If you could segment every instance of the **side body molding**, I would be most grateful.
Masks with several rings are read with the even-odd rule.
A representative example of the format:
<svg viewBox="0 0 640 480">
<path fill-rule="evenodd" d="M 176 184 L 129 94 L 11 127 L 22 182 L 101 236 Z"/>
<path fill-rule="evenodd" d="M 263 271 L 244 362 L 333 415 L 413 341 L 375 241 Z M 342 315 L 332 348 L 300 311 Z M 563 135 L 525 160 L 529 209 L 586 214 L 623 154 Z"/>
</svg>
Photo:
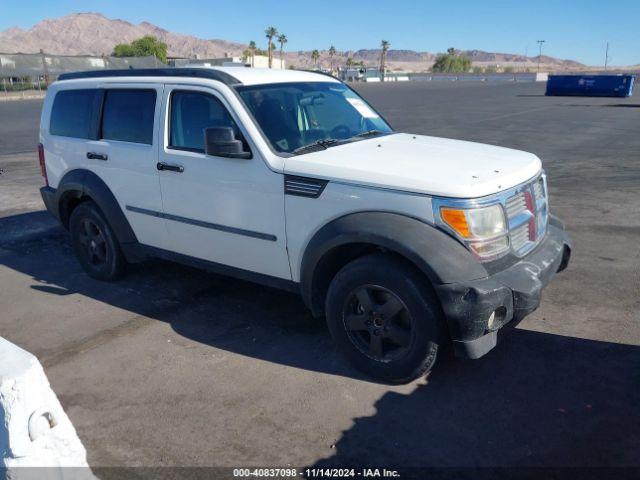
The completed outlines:
<svg viewBox="0 0 640 480">
<path fill-rule="evenodd" d="M 56 198 L 54 203 L 57 207 L 57 215 L 63 225 L 68 229 L 70 213 L 73 202 L 84 196 L 90 197 L 102 211 L 113 230 L 128 260 L 132 261 L 136 260 L 134 251 L 138 245 L 138 240 L 115 197 L 103 180 L 93 172 L 83 169 L 74 169 L 64 175 L 60 182 L 56 191 Z"/>
<path fill-rule="evenodd" d="M 316 279 L 318 268 L 322 269 L 323 259 L 349 244 L 367 244 L 390 251 L 402 256 L 411 262 L 424 273 L 433 284 L 453 283 L 458 281 L 479 279 L 487 277 L 488 273 L 466 248 L 446 234 L 421 220 L 398 214 L 383 212 L 362 212 L 347 215 L 334 220 L 322 227 L 308 243 L 301 263 L 300 278 L 302 296 L 306 304 L 316 315 L 324 309 L 322 288 Z"/>
</svg>

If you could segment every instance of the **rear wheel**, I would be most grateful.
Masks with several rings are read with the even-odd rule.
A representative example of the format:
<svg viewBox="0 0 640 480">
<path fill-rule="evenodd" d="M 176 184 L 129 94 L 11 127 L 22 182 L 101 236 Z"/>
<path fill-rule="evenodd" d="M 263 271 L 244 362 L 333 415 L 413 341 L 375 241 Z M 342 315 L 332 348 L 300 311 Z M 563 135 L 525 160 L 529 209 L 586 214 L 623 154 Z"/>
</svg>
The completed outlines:
<svg viewBox="0 0 640 480">
<path fill-rule="evenodd" d="M 394 383 L 402 383 L 410 381 L 429 372 L 433 366 L 443 337 L 443 318 L 438 300 L 421 274 L 405 262 L 383 254 L 376 254 L 360 258 L 346 265 L 334 278 L 329 289 L 326 302 L 326 311 L 329 328 L 339 350 L 359 369 L 375 378 Z"/>
<path fill-rule="evenodd" d="M 126 262 L 114 233 L 96 204 L 91 201 L 80 203 L 72 212 L 69 224 L 73 247 L 80 264 L 88 275 L 96 279 L 106 281 L 115 280 L 121 276 L 124 270 Z"/>
</svg>

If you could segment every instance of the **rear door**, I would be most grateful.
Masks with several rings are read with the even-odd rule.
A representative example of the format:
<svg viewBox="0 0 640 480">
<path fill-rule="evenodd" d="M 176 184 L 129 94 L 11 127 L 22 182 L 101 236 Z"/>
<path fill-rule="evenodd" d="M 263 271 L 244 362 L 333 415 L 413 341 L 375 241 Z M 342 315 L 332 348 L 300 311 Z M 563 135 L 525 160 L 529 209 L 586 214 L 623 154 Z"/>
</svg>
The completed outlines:
<svg viewBox="0 0 640 480">
<path fill-rule="evenodd" d="M 87 168 L 97 174 L 107 185 L 114 195 L 140 243 L 164 249 L 167 243 L 167 233 L 161 218 L 142 214 L 138 211 L 160 211 L 162 207 L 157 165 L 159 138 L 157 119 L 159 115 L 163 89 L 162 85 L 150 84 L 106 84 L 101 87 L 103 91 L 98 140 L 87 143 Z"/>
<path fill-rule="evenodd" d="M 63 89 L 58 85 L 54 85 L 51 90 L 55 92 L 52 101 L 50 117 L 43 116 L 40 131 L 40 138 L 45 150 L 46 164 L 49 182 L 56 189 L 61 178 L 70 170 L 86 167 L 87 160 L 86 155 L 88 143 L 96 139 L 98 115 L 101 101 L 101 91 L 96 88 Z M 44 108 L 46 112 L 50 100 L 48 96 Z"/>
</svg>

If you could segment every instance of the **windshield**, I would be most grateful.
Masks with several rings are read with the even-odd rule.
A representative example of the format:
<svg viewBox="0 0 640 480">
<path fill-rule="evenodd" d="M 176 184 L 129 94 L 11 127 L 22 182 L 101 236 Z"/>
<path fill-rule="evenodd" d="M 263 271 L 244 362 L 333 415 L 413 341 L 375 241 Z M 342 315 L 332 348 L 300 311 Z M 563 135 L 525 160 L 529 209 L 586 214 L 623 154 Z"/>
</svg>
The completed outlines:
<svg viewBox="0 0 640 480">
<path fill-rule="evenodd" d="M 352 90 L 342 83 L 287 83 L 237 87 L 238 92 L 276 152 L 303 153 L 307 146 L 324 148 L 344 142 L 393 132 L 390 126 L 363 100 Z"/>
</svg>

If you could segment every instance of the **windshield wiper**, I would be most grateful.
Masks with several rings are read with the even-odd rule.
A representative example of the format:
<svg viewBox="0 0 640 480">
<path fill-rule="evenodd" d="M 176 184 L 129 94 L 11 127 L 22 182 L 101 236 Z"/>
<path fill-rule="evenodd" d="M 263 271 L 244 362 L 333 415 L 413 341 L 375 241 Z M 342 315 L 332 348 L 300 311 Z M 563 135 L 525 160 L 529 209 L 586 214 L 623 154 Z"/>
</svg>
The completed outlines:
<svg viewBox="0 0 640 480">
<path fill-rule="evenodd" d="M 353 136 L 350 138 L 360 138 L 365 137 L 378 135 L 383 133 L 383 132 L 377 129 L 372 129 Z"/>
<path fill-rule="evenodd" d="M 310 144 L 297 148 L 292 151 L 293 154 L 298 154 L 307 152 L 312 151 L 318 149 L 326 149 L 340 142 L 340 140 L 329 138 L 331 139 L 325 139 L 319 140 Z"/>
</svg>

